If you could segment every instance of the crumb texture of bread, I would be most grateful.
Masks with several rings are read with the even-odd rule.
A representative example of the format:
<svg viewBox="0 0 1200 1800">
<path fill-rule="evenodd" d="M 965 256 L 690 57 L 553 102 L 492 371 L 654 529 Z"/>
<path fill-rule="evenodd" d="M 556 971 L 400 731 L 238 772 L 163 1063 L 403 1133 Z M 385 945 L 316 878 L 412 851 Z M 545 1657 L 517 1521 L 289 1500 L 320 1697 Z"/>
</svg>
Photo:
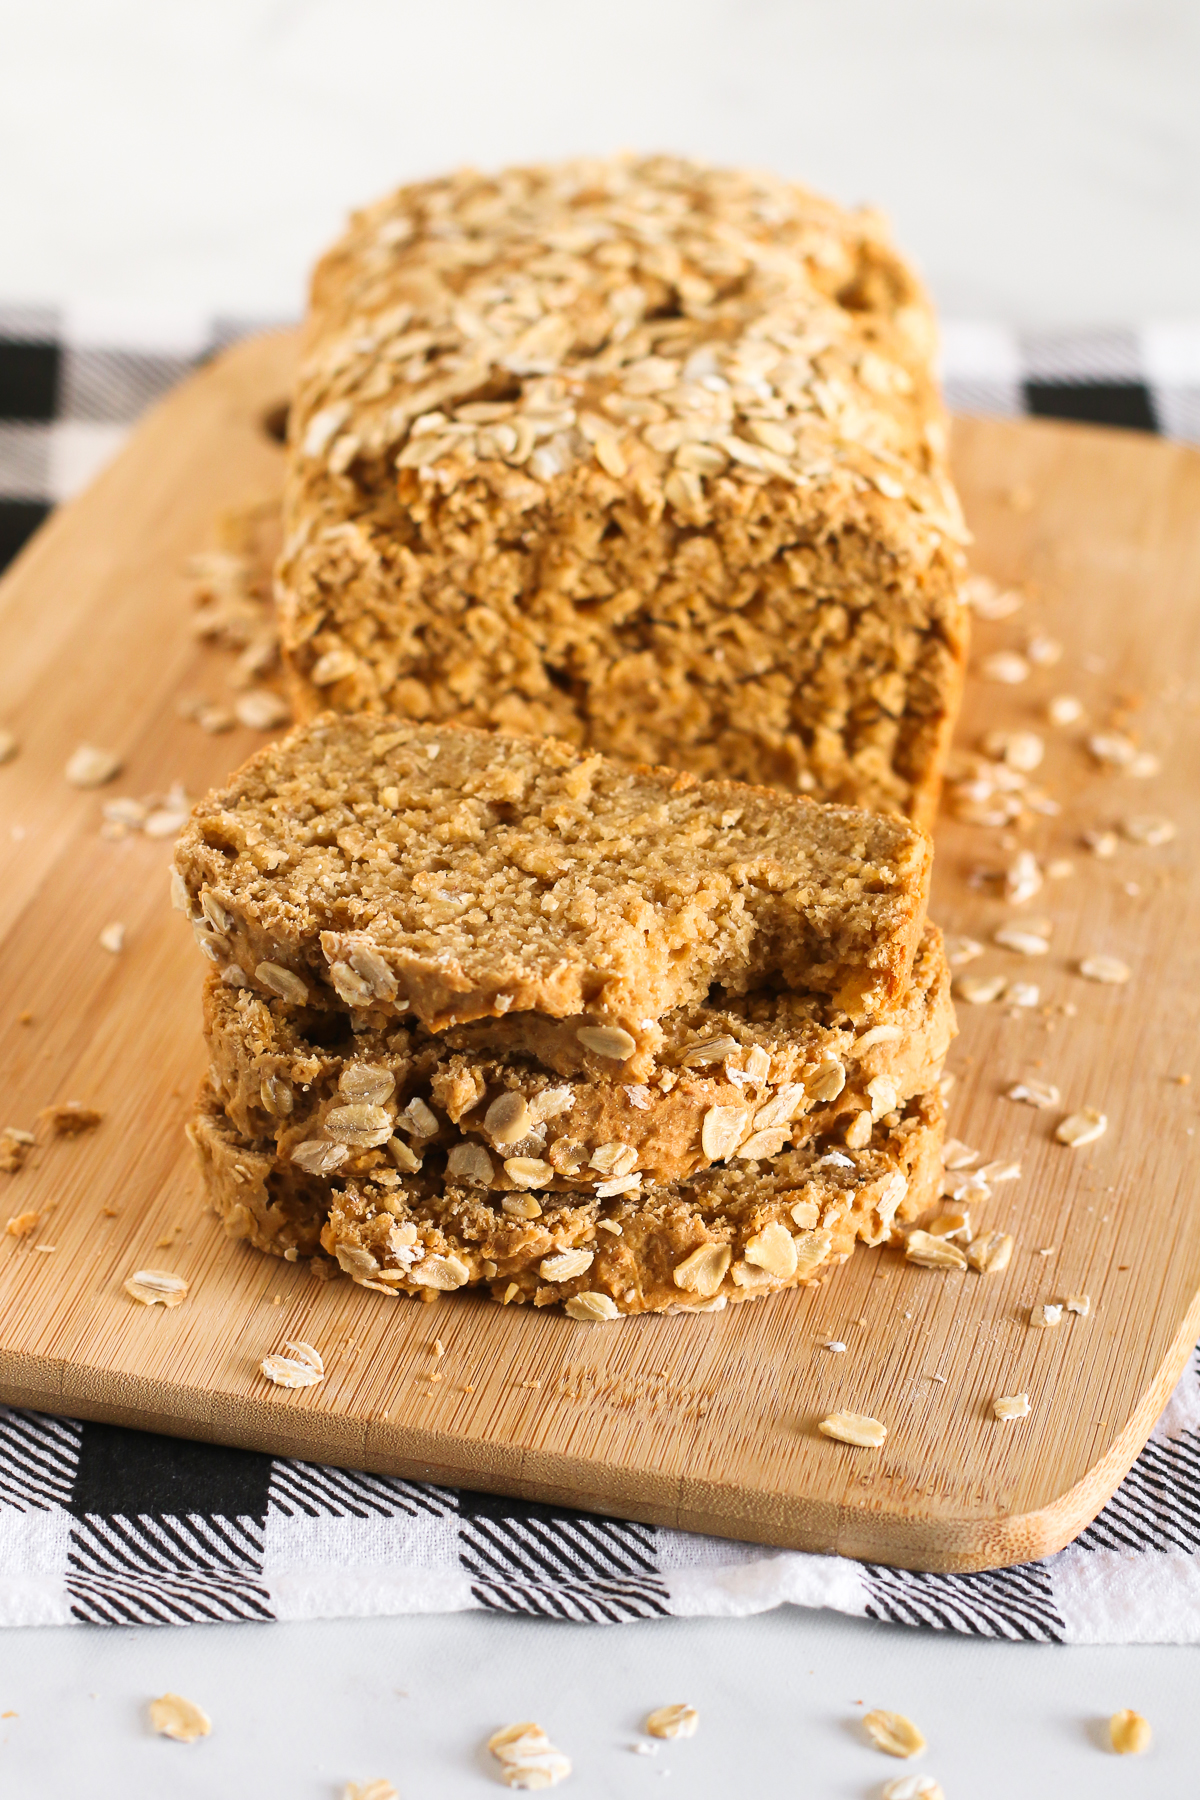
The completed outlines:
<svg viewBox="0 0 1200 1800">
<path fill-rule="evenodd" d="M 874 212 L 844 210 L 787 181 L 665 157 L 578 161 L 485 174 L 470 170 L 403 188 L 361 212 L 317 268 L 290 431 L 284 545 L 277 572 L 282 643 L 299 712 L 366 710 L 560 738 L 627 761 L 680 765 L 707 779 L 732 778 L 931 821 L 965 658 L 964 528 L 948 469 L 946 424 L 934 376 L 935 330 L 928 300 Z"/>
<path fill-rule="evenodd" d="M 556 741 L 327 713 L 252 757 L 228 785 L 199 802 L 177 846 L 173 898 L 190 919 L 201 951 L 231 976 L 294 1005 L 327 1004 L 368 1017 L 414 1015 L 435 1031 L 475 1019 L 531 1012 L 580 1022 L 576 1033 L 600 1069 L 655 1045 L 664 1013 L 704 999 L 715 982 L 734 995 L 771 985 L 830 995 L 854 1019 L 897 1001 L 907 988 L 924 925 L 931 856 L 929 838 L 904 820 L 654 768 L 631 769 Z"/>
<path fill-rule="evenodd" d="M 662 1043 L 640 1082 L 621 1072 L 592 1077 L 578 1055 L 562 1077 L 521 1047 L 504 1052 L 473 1046 L 477 1026 L 434 1036 L 415 1024 L 354 1031 L 347 1016 L 317 1009 L 296 1009 L 210 976 L 205 987 L 205 1030 L 212 1084 L 233 1127 L 249 1141 L 270 1141 L 279 1160 L 319 1168 L 330 1162 L 342 1181 L 448 1171 L 473 1185 L 509 1193 L 587 1191 L 612 1181 L 626 1190 L 685 1178 L 719 1160 L 762 1163 L 867 1111 L 874 1121 L 936 1085 L 955 1025 L 940 934 L 929 927 L 904 1002 L 864 1033 L 828 1002 L 769 992 L 679 1010 L 662 1020 Z"/>
<path fill-rule="evenodd" d="M 712 1167 L 685 1181 L 658 1185 L 648 1194 L 588 1195 L 564 1192 L 530 1196 L 520 1213 L 512 1209 L 513 1198 L 447 1179 L 415 1175 L 399 1181 L 314 1175 L 278 1157 L 270 1141 L 245 1139 L 232 1125 L 218 1096 L 206 1082 L 189 1129 L 208 1198 L 230 1234 L 290 1260 L 312 1255 L 318 1269 L 348 1274 L 357 1284 L 398 1297 L 486 1284 L 500 1304 L 564 1305 L 572 1318 L 598 1321 L 646 1311 L 715 1311 L 727 1304 L 818 1281 L 862 1243 L 881 1244 L 897 1222 L 916 1219 L 935 1201 L 941 1171 L 942 1111 L 937 1091 L 918 1097 L 874 1129 L 869 1144 L 853 1150 L 818 1139 L 786 1152 L 764 1168 Z"/>
</svg>

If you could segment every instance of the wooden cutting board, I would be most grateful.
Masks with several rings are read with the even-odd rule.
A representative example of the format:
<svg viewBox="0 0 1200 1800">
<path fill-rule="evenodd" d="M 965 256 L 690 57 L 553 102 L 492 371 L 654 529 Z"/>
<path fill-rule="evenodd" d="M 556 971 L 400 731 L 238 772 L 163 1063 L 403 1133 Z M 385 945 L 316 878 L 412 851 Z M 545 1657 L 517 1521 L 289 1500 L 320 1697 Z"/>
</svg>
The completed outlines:
<svg viewBox="0 0 1200 1800">
<path fill-rule="evenodd" d="M 199 1025 L 200 958 L 167 901 L 169 841 L 99 836 L 102 799 L 216 783 L 263 739 L 246 730 L 210 737 L 176 712 L 182 694 L 220 691 L 229 660 L 194 641 L 185 562 L 209 544 L 221 509 L 278 493 L 282 455 L 264 425 L 289 390 L 295 342 L 282 334 L 237 347 L 169 397 L 93 487 L 51 519 L 0 586 L 0 717 L 22 748 L 0 771 L 0 1124 L 31 1128 L 41 1107 L 73 1099 L 104 1111 L 91 1135 L 40 1142 L 23 1172 L 0 1176 L 0 1399 L 16 1405 L 593 1509 L 693 1530 L 934 1570 L 970 1570 L 1038 1557 L 1064 1545 L 1096 1512 L 1132 1463 L 1200 1331 L 1197 1014 L 1200 1009 L 1200 456 L 1147 438 L 1040 422 L 959 421 L 954 453 L 981 570 L 1031 590 L 1020 614 L 977 630 L 975 661 L 1040 629 L 1064 644 L 1062 660 L 1016 687 L 970 682 L 963 742 L 999 725 L 1044 729 L 1049 748 L 1039 778 L 1064 809 L 1003 847 L 999 831 L 948 821 L 939 832 L 936 917 L 983 940 L 1011 912 L 977 873 L 1005 865 L 1018 843 L 1075 866 L 1022 909 L 1054 921 L 1050 954 L 1033 961 L 992 949 L 967 971 L 1038 982 L 1039 1007 L 962 1006 L 949 1127 L 990 1158 L 1019 1159 L 1023 1179 L 998 1188 L 978 1221 L 1013 1230 L 1019 1248 L 1003 1277 L 917 1270 L 892 1251 L 861 1251 L 823 1286 L 704 1317 L 642 1318 L 604 1329 L 460 1295 L 428 1307 L 313 1278 L 230 1240 L 201 1208 L 182 1123 L 204 1061 Z M 1048 696 L 1078 694 L 1094 730 L 1118 710 L 1163 766 L 1151 780 L 1103 772 L 1082 748 L 1085 726 L 1045 728 Z M 1175 841 L 1098 858 L 1079 845 L 1080 832 L 1148 812 L 1175 820 Z M 288 1337 L 316 1343 L 329 1371 L 321 1386 L 293 1393 L 269 1386 L 257 1368 Z M 184 1273 L 191 1294 L 177 1311 L 141 1308 L 122 1290 L 125 1277 L 147 1264 Z M 882 1451 L 852 1449 L 820 1438 L 815 1422 L 837 1407 L 875 1415 L 890 1427 Z M 120 752 L 124 770 L 106 789 L 81 793 L 63 779 L 67 756 L 84 741 Z M 1091 1105 L 1108 1113 L 1108 1134 L 1085 1150 L 1062 1148 L 1052 1130 L 1065 1111 Z M 1095 950 L 1124 959 L 1133 977 L 1121 987 L 1083 981 L 1072 965 Z M 1092 1316 L 1032 1330 L 1030 1306 L 1087 1292 Z M 1025 1075 L 1058 1085 L 1064 1105 L 1042 1112 L 1002 1097 Z M 993 1396 L 1029 1391 L 1031 1417 L 1002 1425 L 991 1416 Z M 3 1235 L 3 1220 L 30 1210 L 42 1215 L 30 1237 Z M 99 946 L 101 928 L 119 919 L 127 930 L 120 955 Z"/>
</svg>

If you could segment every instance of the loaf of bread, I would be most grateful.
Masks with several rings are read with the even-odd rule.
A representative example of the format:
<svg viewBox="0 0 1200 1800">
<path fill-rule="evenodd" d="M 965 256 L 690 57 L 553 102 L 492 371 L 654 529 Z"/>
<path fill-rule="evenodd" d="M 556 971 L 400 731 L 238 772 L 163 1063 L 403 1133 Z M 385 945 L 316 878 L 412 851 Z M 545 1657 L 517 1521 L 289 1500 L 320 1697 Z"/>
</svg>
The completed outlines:
<svg viewBox="0 0 1200 1800">
<path fill-rule="evenodd" d="M 928 301 L 873 213 L 849 213 L 784 181 L 659 156 L 460 174 L 404 188 L 361 213 L 317 268 L 289 434 L 284 546 L 277 581 L 283 647 L 301 717 L 328 707 L 557 737 L 632 763 L 658 763 L 931 821 L 965 656 L 963 528 L 946 461 L 946 427 L 933 373 L 934 333 Z"/>
</svg>

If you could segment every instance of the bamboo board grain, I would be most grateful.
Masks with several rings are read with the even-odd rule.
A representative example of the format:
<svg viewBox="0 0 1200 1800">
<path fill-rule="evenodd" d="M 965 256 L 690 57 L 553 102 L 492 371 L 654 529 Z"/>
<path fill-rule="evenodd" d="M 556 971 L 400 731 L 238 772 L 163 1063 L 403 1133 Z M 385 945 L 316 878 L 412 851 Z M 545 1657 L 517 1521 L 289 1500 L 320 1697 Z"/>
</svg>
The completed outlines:
<svg viewBox="0 0 1200 1800">
<path fill-rule="evenodd" d="M 458 1295 L 427 1308 L 311 1277 L 229 1240 L 201 1206 L 181 1127 L 201 1066 L 198 957 L 165 897 L 169 844 L 135 836 L 113 844 L 97 835 L 102 797 L 218 782 L 261 738 L 245 731 L 210 738 L 176 716 L 179 695 L 220 685 L 218 658 L 191 637 L 184 566 L 224 507 L 278 492 L 281 455 L 262 423 L 288 391 L 295 343 L 284 334 L 237 348 L 167 398 L 106 473 L 41 532 L 0 588 L 0 720 L 20 737 L 21 755 L 0 769 L 0 1123 L 29 1127 L 42 1105 L 72 1098 L 104 1109 L 104 1124 L 88 1138 L 41 1144 L 23 1173 L 0 1177 L 0 1217 L 35 1209 L 44 1219 L 33 1238 L 0 1237 L 0 1398 L 12 1404 L 595 1509 L 666 1525 L 934 1570 L 992 1567 L 1052 1552 L 1090 1520 L 1133 1461 L 1200 1331 L 1200 1224 L 1195 1135 L 1199 1089 L 1171 1078 L 1196 1071 L 1200 947 L 1200 456 L 1144 438 L 1036 422 L 959 421 L 954 452 L 981 568 L 1039 593 L 1016 620 L 979 629 L 975 655 L 1019 644 L 1032 622 L 1064 642 L 1063 661 L 1016 689 L 969 683 L 967 740 L 995 725 L 1039 725 L 1049 693 L 1078 692 L 1096 724 L 1124 704 L 1164 766 L 1152 782 L 1103 774 L 1080 749 L 1081 730 L 1050 732 L 1044 783 L 1065 808 L 1020 838 L 1044 858 L 1072 856 L 1076 868 L 1024 910 L 1054 919 L 1052 954 L 1031 964 L 994 951 L 971 968 L 1038 980 L 1048 1007 L 963 1007 L 950 1128 L 990 1157 L 1019 1157 L 1024 1179 L 996 1191 L 985 1222 L 1014 1228 L 1021 1247 L 1002 1279 L 914 1270 L 892 1252 L 861 1252 L 823 1287 L 703 1317 L 645 1318 L 602 1329 Z M 987 938 L 1007 909 L 967 877 L 1007 859 L 996 833 L 949 822 L 939 828 L 935 913 L 948 928 Z M 1078 1153 L 1053 1143 L 1057 1113 L 1012 1105 L 1002 1091 L 1029 1073 L 1059 1084 L 1066 1106 L 1099 1105 L 1112 1121 L 1106 1138 Z M 1150 810 L 1177 821 L 1177 841 L 1097 861 L 1078 847 L 1079 830 Z M 269 1387 L 257 1363 L 288 1336 L 322 1347 L 328 1379 L 299 1394 Z M 186 1273 L 192 1292 L 178 1311 L 142 1310 L 122 1292 L 124 1277 L 147 1263 Z M 838 1406 L 878 1415 L 891 1427 L 882 1452 L 853 1450 L 819 1438 L 814 1422 Z M 124 772 L 101 794 L 70 789 L 61 771 L 81 740 L 119 750 Z M 1049 1333 L 1028 1328 L 1031 1303 L 1087 1291 L 1094 1313 Z M 1096 949 L 1124 958 L 1134 972 L 1126 987 L 1095 987 L 1072 974 L 1073 960 Z M 1028 1389 L 1033 1415 L 1017 1425 L 994 1422 L 992 1396 Z M 128 932 L 121 956 L 99 948 L 100 928 L 119 918 Z"/>
</svg>

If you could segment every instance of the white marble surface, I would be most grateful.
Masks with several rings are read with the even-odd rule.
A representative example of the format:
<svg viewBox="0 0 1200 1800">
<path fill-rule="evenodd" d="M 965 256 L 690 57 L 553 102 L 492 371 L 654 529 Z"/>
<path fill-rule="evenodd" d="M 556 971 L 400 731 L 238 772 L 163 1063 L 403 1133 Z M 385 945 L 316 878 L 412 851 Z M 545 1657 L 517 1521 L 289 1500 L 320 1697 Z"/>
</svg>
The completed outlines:
<svg viewBox="0 0 1200 1800">
<path fill-rule="evenodd" d="M 1034 326 L 1180 318 L 1200 313 L 1200 11 L 1186 0 L 605 0 L 603 7 L 536 0 L 39 0 L 0 3 L 0 300 L 69 304 L 103 336 L 110 318 L 186 347 L 195 317 L 215 311 L 275 317 L 298 310 L 306 266 L 349 206 L 399 180 L 446 166 L 645 144 L 774 166 L 845 198 L 883 203 L 950 313 Z M 6 1800 L 171 1796 L 331 1797 L 345 1780 L 389 1775 L 405 1800 L 485 1793 L 494 1775 L 476 1749 L 486 1732 L 514 1717 L 537 1717 L 575 1758 L 578 1796 L 781 1794 L 864 1797 L 903 1771 L 855 1736 L 856 1701 L 908 1710 L 923 1724 L 948 1800 L 1006 1800 L 1016 1794 L 1175 1796 L 1194 1791 L 1200 1734 L 1194 1701 L 1195 1652 L 1169 1649 L 1087 1650 L 979 1643 L 786 1610 L 756 1618 L 591 1629 L 472 1615 L 286 1626 L 10 1633 L 0 1637 L 0 1713 L 0 1781 Z M 682 1697 L 701 1707 L 701 1735 L 644 1760 L 626 1750 L 646 1708 Z M 148 1736 L 145 1703 L 173 1687 L 212 1711 L 214 1737 L 188 1748 Z M 1143 1709 L 1159 1730 L 1153 1756 L 1134 1764 L 1103 1753 L 1096 1721 L 1125 1704 Z"/>
<path fill-rule="evenodd" d="M 850 202 L 870 198 L 892 212 L 900 238 L 922 260 L 945 312 L 1030 325 L 1088 325 L 1200 314 L 1200 8 L 1186 0 L 750 0 L 350 0 L 0 0 L 0 298 L 85 304 L 154 319 L 216 309 L 278 317 L 298 310 L 306 266 L 349 208 L 399 180 L 451 166 L 631 146 L 673 148 L 792 173 Z"/>
<path fill-rule="evenodd" d="M 750 1793 L 767 1800 L 876 1800 L 884 1782 L 915 1770 L 936 1775 L 948 1800 L 1119 1800 L 1180 1800 L 1196 1791 L 1200 1728 L 1195 1701 L 1195 1654 L 988 1643 L 786 1610 L 749 1620 L 583 1627 L 479 1615 L 296 1625 L 17 1632 L 0 1639 L 0 1711 L 20 1714 L 0 1721 L 0 1789 L 8 1800 L 159 1800 L 337 1800 L 346 1781 L 387 1776 L 404 1800 L 477 1800 L 501 1791 L 482 1740 L 505 1722 L 535 1718 L 575 1763 L 563 1800 L 728 1800 Z M 213 1736 L 188 1747 L 152 1737 L 145 1718 L 148 1699 L 169 1689 L 197 1701 L 213 1718 Z M 903 1764 L 869 1747 L 857 1722 L 873 1705 L 904 1711 L 920 1725 L 930 1746 L 922 1758 Z M 630 1752 L 647 1710 L 682 1699 L 700 1710 L 698 1735 L 644 1758 Z M 1145 1758 L 1119 1758 L 1106 1748 L 1104 1720 L 1125 1705 L 1141 1710 L 1156 1727 L 1156 1744 Z"/>
</svg>

